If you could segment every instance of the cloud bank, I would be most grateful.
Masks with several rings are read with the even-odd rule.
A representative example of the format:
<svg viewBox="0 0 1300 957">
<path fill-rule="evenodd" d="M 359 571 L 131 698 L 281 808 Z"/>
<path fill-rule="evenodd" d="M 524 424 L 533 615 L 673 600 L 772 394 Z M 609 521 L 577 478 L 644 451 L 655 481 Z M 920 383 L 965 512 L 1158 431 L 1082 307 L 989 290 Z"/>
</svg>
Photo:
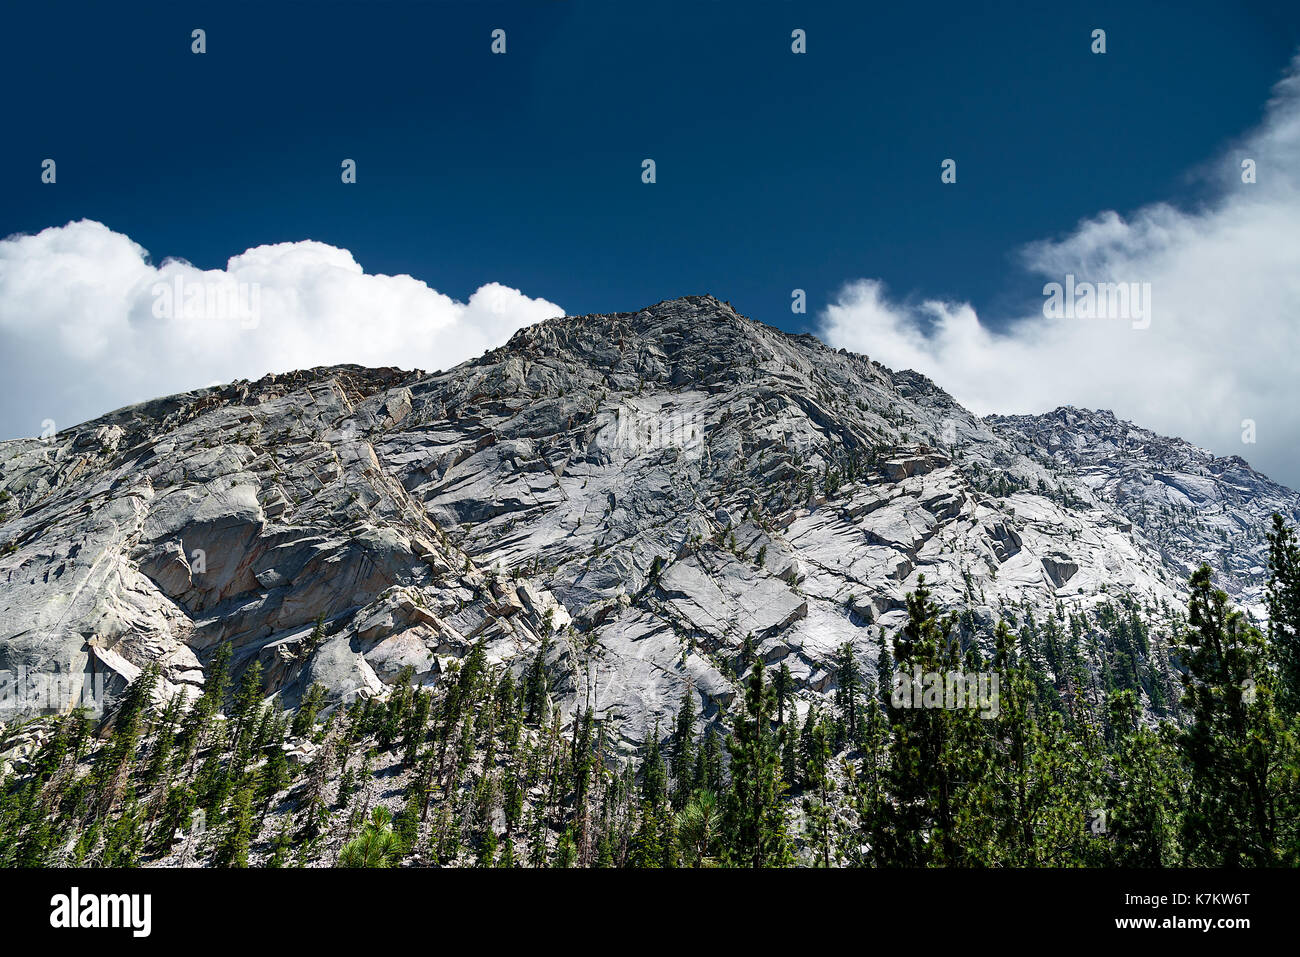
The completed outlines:
<svg viewBox="0 0 1300 957">
<path fill-rule="evenodd" d="M 1203 169 L 1213 188 L 1210 202 L 1186 211 L 1162 204 L 1141 208 L 1127 217 L 1108 210 L 1082 222 L 1066 237 L 1033 243 L 1020 252 L 1032 281 L 1024 285 L 1025 313 L 994 323 L 984 322 L 967 302 L 893 300 L 881 280 L 863 279 L 847 284 L 821 317 L 821 334 L 831 345 L 865 353 L 890 367 L 920 370 L 977 414 L 1044 412 L 1063 405 L 1110 409 L 1144 427 L 1186 438 L 1223 455 L 1237 454 L 1276 479 L 1300 488 L 1300 152 L 1300 59 L 1299 55 L 1273 93 L 1262 125 Z M 1151 284 L 1150 325 L 1145 329 L 1126 319 L 1045 318 L 1042 286 L 1073 275 L 1078 281 Z M 1242 443 L 1244 419 L 1256 423 L 1256 444 Z M 1242 161 L 1254 160 L 1256 183 L 1243 183 Z"/>
<path fill-rule="evenodd" d="M 461 303 L 410 276 L 367 275 L 349 251 L 311 240 L 254 247 L 230 259 L 224 270 L 201 270 L 182 260 L 168 259 L 155 267 L 140 244 L 98 222 L 86 220 L 0 241 L 0 339 L 8 378 L 0 407 L 0 438 L 40 434 L 43 420 L 53 420 L 60 429 L 134 402 L 220 382 L 326 364 L 349 363 L 443 369 L 504 343 L 516 329 L 565 313 L 560 306 L 497 283 L 486 284 Z"/>
</svg>

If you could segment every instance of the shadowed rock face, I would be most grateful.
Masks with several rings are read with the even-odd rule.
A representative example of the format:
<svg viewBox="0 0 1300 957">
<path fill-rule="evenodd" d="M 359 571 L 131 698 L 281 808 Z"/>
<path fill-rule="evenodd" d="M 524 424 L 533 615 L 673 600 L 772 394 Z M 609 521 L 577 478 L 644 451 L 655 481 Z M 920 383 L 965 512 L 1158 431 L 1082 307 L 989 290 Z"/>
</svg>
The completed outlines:
<svg viewBox="0 0 1300 957">
<path fill-rule="evenodd" d="M 923 574 L 941 603 L 972 608 L 985 626 L 1007 605 L 1085 608 L 1123 591 L 1149 603 L 1179 601 L 1187 570 L 1207 557 L 1237 598 L 1257 603 L 1264 576 L 1266 516 L 1300 517 L 1300 499 L 1235 459 L 1222 459 L 1097 413 L 1064 408 L 1044 416 L 976 419 L 927 379 L 752 322 L 708 296 L 666 301 L 637 313 L 556 319 L 519 331 L 506 346 L 441 374 L 335 366 L 177 395 L 119 411 L 46 440 L 0 442 L 0 670 L 107 674 L 113 692 L 150 662 L 159 664 L 168 689 L 199 689 L 212 648 L 230 640 L 237 670 L 259 660 L 268 686 L 292 705 L 310 682 L 323 683 L 333 703 L 381 693 L 407 670 L 430 682 L 481 640 L 492 660 L 522 671 L 547 637 L 552 699 L 565 716 L 590 706 L 625 740 L 636 741 L 669 718 L 688 689 L 712 716 L 734 699 L 738 656 L 748 635 L 766 662 L 787 664 L 806 699 L 831 690 L 830 655 L 849 641 L 867 666 L 904 619 L 904 598 Z M 321 615 L 324 637 L 310 640 Z"/>
</svg>

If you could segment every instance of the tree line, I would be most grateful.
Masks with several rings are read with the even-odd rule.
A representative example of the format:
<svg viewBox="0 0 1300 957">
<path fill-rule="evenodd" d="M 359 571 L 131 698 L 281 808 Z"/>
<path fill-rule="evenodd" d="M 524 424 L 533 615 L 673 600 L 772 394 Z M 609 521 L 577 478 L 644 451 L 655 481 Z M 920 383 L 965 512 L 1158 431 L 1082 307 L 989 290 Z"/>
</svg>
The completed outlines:
<svg viewBox="0 0 1300 957">
<path fill-rule="evenodd" d="M 385 696 L 327 709 L 323 688 L 311 686 L 291 712 L 266 696 L 256 660 L 234 681 L 229 644 L 216 648 L 202 693 L 191 703 L 181 694 L 159 703 L 157 669 L 145 669 L 106 718 L 96 723 L 84 710 L 48 719 L 41 748 L 0 782 L 0 866 L 139 866 L 153 863 L 220 866 L 743 867 L 824 866 L 1296 866 L 1300 855 L 1300 551 L 1294 529 L 1275 516 L 1271 532 L 1266 624 L 1262 629 L 1215 587 L 1207 565 L 1191 575 L 1186 609 L 1142 609 L 1129 597 L 1100 605 L 1091 617 L 1008 609 L 984 636 L 968 610 L 941 611 L 923 579 L 907 598 L 907 622 L 890 642 L 881 637 L 873 670 L 846 644 L 834 655 L 832 694 L 801 696 L 787 666 L 766 667 L 747 641 L 737 661 L 739 702 L 705 720 L 696 691 L 686 687 L 671 728 L 652 730 L 636 755 L 627 756 L 605 721 L 583 706 L 567 717 L 552 706 L 546 639 L 520 674 L 490 664 L 481 642 L 433 686 L 414 687 L 408 673 Z M 891 694 L 895 674 L 995 674 L 998 708 L 896 707 Z"/>
</svg>

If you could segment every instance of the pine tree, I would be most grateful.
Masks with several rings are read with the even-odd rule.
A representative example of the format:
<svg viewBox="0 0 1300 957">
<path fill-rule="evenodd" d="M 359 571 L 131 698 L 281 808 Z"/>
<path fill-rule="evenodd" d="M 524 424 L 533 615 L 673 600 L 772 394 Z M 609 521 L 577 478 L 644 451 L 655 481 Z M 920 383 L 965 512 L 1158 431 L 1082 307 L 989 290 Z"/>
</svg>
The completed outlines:
<svg viewBox="0 0 1300 957">
<path fill-rule="evenodd" d="M 1272 531 L 1268 533 L 1270 578 L 1266 599 L 1269 621 L 1268 637 L 1278 673 L 1276 695 L 1278 707 L 1285 716 L 1290 717 L 1300 713 L 1300 549 L 1294 528 L 1286 525 L 1279 514 L 1272 518 Z"/>
<path fill-rule="evenodd" d="M 301 800 L 305 810 L 303 825 L 303 836 L 308 839 L 314 838 L 320 834 L 324 822 L 329 813 L 326 798 L 328 784 L 333 767 L 334 755 L 334 740 L 328 736 L 314 757 L 306 772 L 306 783 Z"/>
<path fill-rule="evenodd" d="M 244 868 L 248 867 L 248 854 L 254 828 L 252 809 L 254 793 L 252 788 L 245 788 L 237 794 L 228 817 L 222 839 L 218 844 L 213 863 L 219 867 L 229 867 Z"/>
<path fill-rule="evenodd" d="M 695 691 L 688 685 L 684 690 L 675 725 L 672 741 L 672 767 L 673 787 L 672 802 L 674 809 L 680 810 L 687 802 L 696 785 L 694 779 L 695 754 L 694 741 L 694 731 L 696 718 Z"/>
<path fill-rule="evenodd" d="M 642 764 L 642 784 L 641 788 L 642 800 L 656 810 L 666 797 L 666 784 L 667 774 L 663 761 L 659 741 L 659 730 L 657 724 L 648 742 L 648 749 Z"/>
<path fill-rule="evenodd" d="M 341 851 L 337 866 L 344 868 L 387 868 L 395 865 L 402 852 L 401 841 L 391 828 L 392 814 L 384 807 L 380 806 L 373 809 L 369 820 L 358 837 L 349 842 Z"/>
<path fill-rule="evenodd" d="M 512 838 L 507 834 L 501 842 L 501 850 L 495 865 L 497 868 L 508 869 L 516 866 L 514 848 Z"/>
<path fill-rule="evenodd" d="M 1229 601 L 1227 594 L 1212 587 L 1210 567 L 1203 565 L 1192 575 L 1188 627 L 1179 650 L 1187 672 L 1183 677 L 1185 701 L 1192 723 L 1180 736 L 1180 745 L 1190 772 L 1191 801 L 1182 829 L 1187 863 L 1224 866 L 1270 866 L 1296 862 L 1295 738 L 1286 731 L 1274 704 L 1274 678 L 1265 656 L 1266 646 L 1262 636 Z"/>
<path fill-rule="evenodd" d="M 771 728 L 775 696 L 765 681 L 761 662 L 755 661 L 746 686 L 745 707 L 727 744 L 731 759 L 731 785 L 724 815 L 727 861 L 734 865 L 754 868 L 784 866 L 792 859 L 782 798 L 785 788 L 781 773 L 776 737 Z"/>
<path fill-rule="evenodd" d="M 276 795 L 288 787 L 291 782 L 290 770 L 284 750 L 278 743 L 267 748 L 267 759 L 263 769 L 256 796 L 262 807 L 261 813 L 263 817 L 267 814 Z"/>
<path fill-rule="evenodd" d="M 711 790 L 716 795 L 724 792 L 725 785 L 722 754 L 722 748 L 717 730 L 713 724 L 708 724 L 705 729 L 704 741 L 697 764 L 696 788 Z"/>
<path fill-rule="evenodd" d="M 837 650 L 834 661 L 834 668 L 836 680 L 835 699 L 840 721 L 837 730 L 843 732 L 837 734 L 837 744 L 842 745 L 846 742 L 857 742 L 859 735 L 859 701 L 862 691 L 861 674 L 851 642 L 846 642 Z"/>
<path fill-rule="evenodd" d="M 613 854 L 613 842 L 608 831 L 602 830 L 597 842 L 595 863 L 592 865 L 597 868 L 611 868 L 615 865 Z"/>
<path fill-rule="evenodd" d="M 158 679 L 157 666 L 149 666 L 129 686 L 113 718 L 111 738 L 107 746 L 100 752 L 94 774 L 98 796 L 98 812 L 101 816 L 107 813 L 122 795 L 134 763 L 136 750 L 145 732 L 154 688 Z"/>
<path fill-rule="evenodd" d="M 571 829 L 566 829 L 561 836 L 556 848 L 553 867 L 562 868 L 569 868 L 574 866 L 577 854 L 573 835 Z"/>
<path fill-rule="evenodd" d="M 428 722 L 431 709 L 431 694 L 423 690 L 416 690 L 404 719 L 402 731 L 403 752 L 403 765 L 408 768 L 416 763 L 421 748 L 424 744 L 428 733 Z"/>
<path fill-rule="evenodd" d="M 1162 867 L 1176 864 L 1178 823 L 1174 810 L 1178 805 L 1178 783 L 1174 766 L 1175 754 L 1169 735 L 1142 725 L 1137 698 L 1132 691 L 1114 693 L 1110 699 L 1111 724 L 1117 731 L 1110 775 L 1107 808 L 1107 825 L 1111 862 L 1120 867 Z"/>
<path fill-rule="evenodd" d="M 321 612 L 314 621 L 313 627 L 301 650 L 301 657 L 305 659 L 310 658 L 320 647 L 326 638 L 325 613 Z"/>
<path fill-rule="evenodd" d="M 777 706 L 777 720 L 778 724 L 784 725 L 786 721 L 786 712 L 794 692 L 794 684 L 792 675 L 786 662 L 782 661 L 774 681 Z"/>
<path fill-rule="evenodd" d="M 181 715 L 184 709 L 186 695 L 183 691 L 172 696 L 157 723 L 157 732 L 153 745 L 149 763 L 144 774 L 144 782 L 149 785 L 156 785 L 167 776 L 172 762 L 176 737 Z"/>
<path fill-rule="evenodd" d="M 251 727 L 256 716 L 263 692 L 262 685 L 262 668 L 260 662 L 255 660 L 246 668 L 241 680 L 240 685 L 234 701 L 233 716 L 235 722 L 234 739 L 236 747 L 255 729 Z"/>
<path fill-rule="evenodd" d="M 752 631 L 743 638 L 741 649 L 736 662 L 737 676 L 743 676 L 753 663 L 756 657 L 756 644 Z"/>
<path fill-rule="evenodd" d="M 716 797 L 710 790 L 699 790 L 675 817 L 675 834 L 679 856 L 686 866 L 696 868 L 713 866 L 717 863 L 714 851 L 719 823 Z"/>
<path fill-rule="evenodd" d="M 285 866 L 289 851 L 292 846 L 292 838 L 289 819 L 286 818 L 280 831 L 272 844 L 272 854 L 264 865 L 269 868 L 280 868 Z"/>
<path fill-rule="evenodd" d="M 941 616 L 921 575 L 915 592 L 907 596 L 908 622 L 894 640 L 894 656 L 899 671 L 910 682 L 918 670 L 927 680 L 921 707 L 890 708 L 892 735 L 887 781 L 896 809 L 882 835 L 881 853 L 885 862 L 910 866 L 965 863 L 969 856 L 960 839 L 958 823 L 968 812 L 964 805 L 971 784 L 980 777 L 971 768 L 972 745 L 983 731 L 973 709 L 943 707 L 943 689 L 939 689 L 939 701 L 931 701 L 931 679 L 962 671 L 963 662 L 959 644 L 952 635 L 954 617 Z M 922 689 L 916 689 L 915 696 L 922 696 Z"/>
<path fill-rule="evenodd" d="M 183 724 L 179 739 L 178 758 L 181 762 L 196 761 L 199 752 L 205 744 L 213 724 L 213 720 L 220 710 L 229 686 L 229 664 L 232 653 L 231 642 L 220 643 L 214 651 L 207 670 L 203 690 Z"/>
<path fill-rule="evenodd" d="M 805 763 L 804 779 L 809 796 L 805 799 L 806 831 L 821 865 L 828 868 L 831 863 L 831 824 L 834 812 L 829 799 L 832 733 L 828 723 L 818 717 L 814 711 L 810 713 L 805 729 L 805 739 L 803 743 Z"/>
<path fill-rule="evenodd" d="M 548 693 L 549 689 L 545 659 L 549 651 L 550 639 L 543 635 L 536 654 L 525 676 L 524 699 L 528 723 L 535 725 L 545 724 L 548 719 Z"/>
<path fill-rule="evenodd" d="M 423 808 L 423 800 L 418 788 L 413 787 L 408 790 L 405 805 L 394 821 L 393 831 L 398 838 L 400 846 L 399 854 L 403 856 L 413 854 L 419 839 Z"/>
<path fill-rule="evenodd" d="M 317 683 L 313 683 L 308 687 L 301 700 L 292 722 L 292 734 L 296 737 L 303 737 L 310 733 L 315 727 L 317 714 L 325 698 L 325 687 Z"/>
<path fill-rule="evenodd" d="M 867 704 L 863 726 L 860 761 L 856 771 L 851 763 L 847 764 L 848 787 L 859 822 L 859 831 L 866 850 L 854 849 L 850 862 L 854 867 L 886 863 L 881 852 L 886 842 L 884 829 L 892 810 L 888 798 L 886 776 L 889 764 L 888 752 L 890 729 L 883 706 L 876 694 Z"/>
</svg>

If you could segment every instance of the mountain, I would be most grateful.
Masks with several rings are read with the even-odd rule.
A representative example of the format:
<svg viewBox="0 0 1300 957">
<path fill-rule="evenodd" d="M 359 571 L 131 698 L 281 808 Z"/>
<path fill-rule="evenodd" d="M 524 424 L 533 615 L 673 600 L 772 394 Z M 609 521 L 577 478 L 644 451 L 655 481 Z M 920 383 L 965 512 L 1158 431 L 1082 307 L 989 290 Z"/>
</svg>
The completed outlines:
<svg viewBox="0 0 1300 957">
<path fill-rule="evenodd" d="M 235 674 L 260 661 L 266 691 L 292 706 L 316 683 L 330 705 L 381 696 L 405 675 L 430 685 L 482 641 L 488 660 L 522 675 L 541 652 L 551 700 L 565 718 L 590 708 L 627 748 L 669 725 L 684 691 L 693 690 L 707 720 L 731 708 L 746 641 L 771 665 L 787 665 L 805 702 L 834 689 L 833 653 L 847 641 L 868 664 L 906 618 L 905 599 L 923 577 L 941 605 L 965 610 L 964 634 L 987 643 L 994 621 L 1009 614 L 1088 615 L 1120 599 L 1153 618 L 1183 603 L 1188 572 L 1204 559 L 1234 598 L 1257 610 L 1265 577 L 1267 517 L 1300 518 L 1300 498 L 1247 466 L 1119 421 L 1111 413 L 1062 408 L 1042 416 L 974 417 L 928 379 L 746 319 L 719 299 L 687 296 L 631 313 L 558 318 L 521 330 L 501 349 L 435 374 L 339 365 L 188 392 L 120 410 L 47 439 L 0 442 L 0 671 L 104 676 L 114 696 L 149 663 L 160 666 L 163 692 L 201 688 L 215 648 L 229 641 Z"/>
<path fill-rule="evenodd" d="M 1077 480 L 1092 489 L 1099 498 L 1128 517 L 1159 550 L 1162 559 L 1183 579 L 1203 560 L 1215 568 L 1218 585 L 1261 615 L 1268 545 L 1263 536 L 1273 514 L 1280 514 L 1292 524 L 1297 520 L 1295 493 L 1258 473 L 1238 456 L 1220 457 L 1180 439 L 1165 438 L 1116 418 L 1111 412 L 1061 408 L 1042 416 L 993 416 L 986 420 L 1024 454 L 1046 458 L 1054 466 L 1072 471 Z"/>
</svg>

